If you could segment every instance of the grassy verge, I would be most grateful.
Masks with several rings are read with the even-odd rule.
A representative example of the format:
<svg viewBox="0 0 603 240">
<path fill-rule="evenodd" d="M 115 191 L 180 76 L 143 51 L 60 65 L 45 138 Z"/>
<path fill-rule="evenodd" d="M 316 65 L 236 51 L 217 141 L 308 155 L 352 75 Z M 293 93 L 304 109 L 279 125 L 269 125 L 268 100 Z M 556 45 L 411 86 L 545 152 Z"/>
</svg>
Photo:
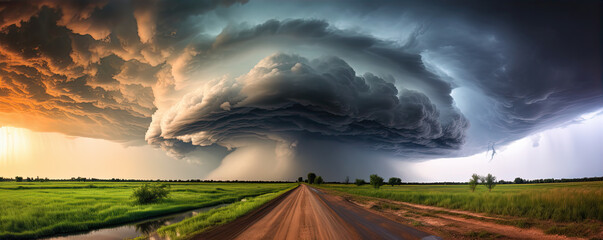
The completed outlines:
<svg viewBox="0 0 603 240">
<path fill-rule="evenodd" d="M 185 220 L 178 223 L 162 227 L 157 231 L 160 236 L 165 237 L 169 237 L 169 239 L 187 239 L 206 230 L 211 227 L 218 226 L 230 222 L 259 207 L 273 199 L 296 187 L 296 185 L 274 193 L 269 193 L 255 197 L 246 199 L 246 201 L 240 201 L 221 208 L 211 210 L 207 212 Z"/>
<path fill-rule="evenodd" d="M 392 201 L 389 199 L 360 195 L 352 194 L 345 192 L 328 189 L 329 193 L 341 196 L 351 201 L 363 206 L 386 214 L 400 222 L 416 227 L 425 231 L 430 231 L 441 237 L 455 239 L 506 239 L 510 237 L 504 235 L 509 230 L 502 227 L 498 230 L 487 223 L 512 226 L 525 229 L 531 228 L 541 230 L 542 234 L 564 235 L 568 237 L 577 237 L 589 239 L 603 239 L 603 222 L 591 219 L 573 222 L 560 222 L 549 220 L 542 220 L 531 218 L 484 214 L 477 215 L 469 211 L 457 211 L 444 208 L 425 208 L 420 206 L 410 205 L 404 203 L 400 201 Z M 489 231 L 483 231 L 478 223 L 485 223 Z M 321 185 L 313 187 L 318 187 L 329 188 Z M 534 236 L 530 237 L 524 236 L 526 238 L 534 238 Z"/>
<path fill-rule="evenodd" d="M 93 183 L 75 182 L 60 182 L 28 183 L 0 182 L 0 239 L 26 239 L 37 238 L 59 234 L 79 232 L 141 220 L 152 217 L 225 203 L 237 202 L 241 199 L 281 191 L 297 184 L 247 183 L 170 183 L 172 191 L 169 198 L 159 203 L 140 205 L 134 203 L 131 198 L 132 190 L 144 183 L 125 183 L 97 182 Z"/>
<path fill-rule="evenodd" d="M 498 185 L 490 193 L 482 186 L 472 193 L 466 185 L 418 185 L 384 186 L 379 189 L 374 189 L 369 186 L 361 186 L 337 184 L 331 184 L 321 185 L 322 188 L 330 189 L 355 195 L 373 197 L 426 205 L 484 213 L 531 218 L 542 220 L 550 220 L 562 222 L 578 222 L 591 219 L 603 221 L 603 182 L 585 182 L 583 183 L 566 183 L 507 185 Z"/>
</svg>

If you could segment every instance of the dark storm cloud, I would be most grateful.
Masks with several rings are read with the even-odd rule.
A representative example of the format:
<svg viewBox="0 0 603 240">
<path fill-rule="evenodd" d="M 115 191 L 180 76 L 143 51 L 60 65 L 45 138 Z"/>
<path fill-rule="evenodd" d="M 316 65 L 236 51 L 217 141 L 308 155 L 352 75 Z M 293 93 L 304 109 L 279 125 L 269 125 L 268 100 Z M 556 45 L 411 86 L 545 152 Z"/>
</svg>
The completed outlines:
<svg viewBox="0 0 603 240">
<path fill-rule="evenodd" d="M 538 3 L 513 2 L 505 3 L 462 2 L 459 6 L 450 6 L 446 3 L 436 6 L 414 2 L 400 4 L 431 17 L 417 17 L 419 27 L 401 47 L 390 41 L 383 40 L 367 35 L 331 27 L 326 21 L 297 19 L 283 20 L 269 20 L 254 27 L 229 26 L 217 37 L 212 46 L 216 53 L 230 51 L 235 53 L 249 47 L 263 44 L 306 45 L 324 47 L 343 55 L 353 53 L 362 58 L 378 61 L 394 72 L 403 72 L 404 78 L 397 81 L 419 89 L 444 111 L 452 106 L 451 88 L 456 87 L 467 87 L 477 91 L 479 96 L 461 96 L 475 99 L 467 110 L 471 116 L 470 121 L 476 121 L 472 145 L 462 155 L 474 153 L 491 142 L 508 143 L 537 131 L 556 126 L 586 112 L 593 111 L 601 107 L 603 87 L 601 82 L 600 35 L 600 15 L 592 5 L 598 3 L 590 2 L 572 4 L 556 2 L 538 7 Z M 383 3 L 381 7 L 409 13 L 402 7 Z M 205 58 L 212 60 L 205 51 L 193 64 L 205 63 Z"/>
<path fill-rule="evenodd" d="M 379 39 L 369 35 L 340 29 L 331 26 L 325 20 L 305 19 L 291 19 L 280 21 L 272 19 L 254 27 L 248 28 L 241 26 L 231 26 L 224 29 L 216 38 L 212 44 L 213 54 L 220 54 L 241 51 L 241 49 L 262 44 L 280 44 L 292 46 L 301 45 L 315 46 L 317 48 L 328 48 L 338 54 L 361 58 L 367 62 L 379 62 L 380 65 L 390 69 L 390 71 L 402 73 L 405 77 L 402 81 L 415 85 L 431 98 L 444 106 L 452 105 L 452 99 L 450 95 L 451 88 L 450 84 L 442 80 L 437 76 L 425 69 L 420 55 L 412 52 L 408 46 L 398 46 L 393 42 Z M 203 54 L 200 59 L 211 58 Z"/>
<path fill-rule="evenodd" d="M 482 112 L 475 109 L 465 109 L 480 138 L 499 143 L 508 143 L 537 131 L 557 126 L 587 112 L 594 111 L 603 107 L 603 84 L 601 66 L 601 1 L 506 1 L 504 2 L 464 2 L 458 5 L 439 8 L 439 12 L 449 11 L 442 16 L 442 20 L 434 20 L 430 28 L 414 39 L 416 49 L 426 49 L 424 61 L 432 61 L 444 70 L 448 70 L 450 74 L 441 74 L 441 78 L 450 77 L 459 86 L 475 89 L 485 98 L 491 99 L 492 105 Z M 482 117 L 491 114 L 488 118 Z"/>
<path fill-rule="evenodd" d="M 263 139 L 289 142 L 293 144 L 300 139 L 312 138 L 339 141 L 376 150 L 383 150 L 414 157 L 421 154 L 442 154 L 461 146 L 468 123 L 460 113 L 441 119 L 437 108 L 424 94 L 409 90 L 398 90 L 394 85 L 369 73 L 357 77 L 354 70 L 342 60 L 334 57 L 318 59 L 311 61 L 295 55 L 276 54 L 261 61 L 249 73 L 236 79 L 222 79 L 209 83 L 210 89 L 187 95 L 161 118 L 154 119 L 158 124 L 153 124 L 147 139 L 151 144 L 166 138 L 170 143 L 175 139 L 201 146 L 216 144 L 226 147 L 237 147 L 237 141 L 243 139 Z"/>
<path fill-rule="evenodd" d="M 148 142 L 160 146 L 180 158 L 206 151 L 213 156 L 224 156 L 228 151 L 255 141 L 287 142 L 285 149 L 297 144 L 304 154 L 297 154 L 298 160 L 312 166 L 321 164 L 306 159 L 324 159 L 307 152 L 329 152 L 326 148 L 320 149 L 311 140 L 341 143 L 341 149 L 375 149 L 418 158 L 467 155 L 479 152 L 492 145 L 500 146 L 538 131 L 558 126 L 603 106 L 603 85 L 601 77 L 601 1 L 366 1 L 285 3 L 228 1 L 13 1 L 0 3 L 0 123 L 47 131 L 122 141 L 141 141 L 145 135 Z M 266 59 L 248 73 L 236 79 L 225 77 L 210 83 L 196 72 L 218 65 L 239 76 L 251 67 L 231 60 L 251 55 L 254 62 L 278 51 L 296 54 L 336 56 L 312 61 L 292 55 L 278 55 Z M 335 169 L 346 161 L 336 159 L 329 169 Z M 369 160 L 373 152 L 352 154 Z M 196 90 L 195 82 L 205 86 Z M 349 154 L 332 157 L 351 158 Z"/>
</svg>

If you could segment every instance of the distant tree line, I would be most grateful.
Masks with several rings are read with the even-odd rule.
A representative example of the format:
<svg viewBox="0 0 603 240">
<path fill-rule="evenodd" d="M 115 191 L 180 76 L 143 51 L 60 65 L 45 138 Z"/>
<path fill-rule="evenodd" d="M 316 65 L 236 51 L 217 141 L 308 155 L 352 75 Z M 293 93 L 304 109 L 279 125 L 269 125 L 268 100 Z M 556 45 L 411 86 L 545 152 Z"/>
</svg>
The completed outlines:
<svg viewBox="0 0 603 240">
<path fill-rule="evenodd" d="M 475 178 L 475 186 L 479 185 L 480 183 L 485 185 L 489 190 L 498 184 L 504 184 L 545 183 L 579 182 L 599 181 L 603 181 L 603 177 L 589 177 L 568 179 L 564 178 L 560 179 L 539 179 L 529 180 L 517 178 L 513 181 L 508 181 L 502 180 L 496 181 L 496 177 L 492 176 L 488 180 L 488 176 L 480 176 L 475 174 L 477 178 Z M 469 184 L 473 191 L 475 189 L 470 185 L 474 185 L 471 181 L 474 177 L 468 182 L 402 182 L 401 178 L 393 177 L 386 182 L 377 183 L 380 181 L 374 181 L 375 185 L 363 179 L 357 179 L 353 182 L 350 182 L 349 176 L 346 176 L 344 180 L 340 182 L 336 181 L 324 182 L 330 184 L 348 184 L 353 183 L 358 186 L 370 184 L 374 187 L 386 184 L 394 186 L 397 185 L 465 185 Z M 308 183 L 308 179 L 304 179 L 300 176 L 297 182 L 304 182 Z M 308 175 L 314 179 L 318 176 L 314 175 Z M 312 183 L 315 183 L 313 179 Z M 483 182 L 484 179 L 487 182 Z"/>
<path fill-rule="evenodd" d="M 50 181 L 50 179 L 49 178 L 45 178 L 35 177 L 37 178 L 28 177 L 24 179 L 24 178 L 20 176 L 16 176 L 13 180 L 13 178 L 8 178 L 0 177 L 0 182 L 3 181 L 7 181 L 26 182 L 41 182 Z"/>
<path fill-rule="evenodd" d="M 119 178 L 103 179 L 79 177 L 73 177 L 69 179 L 54 179 L 35 177 L 36 178 L 28 177 L 24 178 L 20 176 L 17 176 L 13 178 L 0 177 L 0 181 L 34 182 L 57 181 L 71 181 L 94 182 L 199 182 L 222 183 L 290 183 L 293 181 L 257 181 L 235 180 L 203 180 L 199 179 L 177 180 L 172 180 L 158 179 L 154 180 L 146 179 L 123 179 Z M 526 184 L 549 183 L 580 182 L 603 181 L 603 177 L 568 178 L 556 179 L 552 178 L 544 179 L 535 179 L 529 180 L 518 177 L 513 181 L 498 180 L 497 184 Z M 401 180 L 393 185 L 464 185 L 469 182 L 403 182 Z M 347 184 L 351 183 L 348 175 L 342 182 L 335 181 L 327 182 L 323 179 L 323 183 L 338 184 Z M 363 179 L 356 179 L 355 184 L 360 185 L 369 184 Z M 300 182 L 308 182 L 308 179 L 304 179 L 300 176 L 297 181 Z M 387 184 L 391 185 L 392 178 L 390 178 Z"/>
<path fill-rule="evenodd" d="M 552 178 L 546 179 L 535 179 L 529 180 L 518 177 L 512 182 L 506 182 L 504 183 L 525 184 L 546 183 L 553 183 L 574 182 L 584 182 L 599 181 L 603 181 L 603 177 L 591 177 L 577 178 L 565 179 L 567 178 L 557 179 Z"/>
<path fill-rule="evenodd" d="M 17 176 L 13 178 L 8 178 L 0 177 L 0 181 L 32 182 L 58 181 L 69 181 L 92 182 L 195 182 L 218 183 L 292 183 L 292 181 L 259 181 L 237 180 L 202 180 L 198 179 L 178 180 L 172 180 L 158 179 L 154 180 L 146 179 L 122 179 L 118 178 L 104 179 L 93 178 L 77 177 L 73 177 L 69 179 L 56 179 L 42 178 L 38 177 L 34 178 L 28 177 L 24 178 L 20 176 Z"/>
</svg>

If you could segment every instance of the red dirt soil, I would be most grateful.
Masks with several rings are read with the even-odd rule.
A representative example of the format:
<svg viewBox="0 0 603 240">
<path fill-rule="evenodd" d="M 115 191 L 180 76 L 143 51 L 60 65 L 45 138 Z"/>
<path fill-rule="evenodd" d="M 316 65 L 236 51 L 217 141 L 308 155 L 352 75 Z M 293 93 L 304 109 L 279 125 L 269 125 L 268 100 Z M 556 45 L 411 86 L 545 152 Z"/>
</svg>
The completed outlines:
<svg viewBox="0 0 603 240">
<path fill-rule="evenodd" d="M 340 197 L 328 194 L 305 185 L 300 186 L 265 205 L 261 208 L 247 215 L 232 222 L 202 233 L 193 239 L 440 239 L 430 234 L 416 229 L 367 210 Z"/>
</svg>

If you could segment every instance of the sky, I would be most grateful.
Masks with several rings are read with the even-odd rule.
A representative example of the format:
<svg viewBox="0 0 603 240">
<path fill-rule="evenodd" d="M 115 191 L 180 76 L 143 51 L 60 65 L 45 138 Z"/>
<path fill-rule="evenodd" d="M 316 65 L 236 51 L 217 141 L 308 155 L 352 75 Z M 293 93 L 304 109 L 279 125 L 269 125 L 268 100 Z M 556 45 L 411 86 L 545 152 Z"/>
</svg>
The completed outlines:
<svg viewBox="0 0 603 240">
<path fill-rule="evenodd" d="M 6 1 L 0 2 L 0 176 L 78 177 L 160 179 L 293 180 L 312 170 L 329 182 L 346 178 L 366 178 L 370 174 L 402 177 L 403 181 L 466 181 L 472 173 L 496 175 L 501 180 L 603 176 L 603 148 L 598 147 L 603 135 L 603 92 L 600 1 L 292 1 Z"/>
</svg>

